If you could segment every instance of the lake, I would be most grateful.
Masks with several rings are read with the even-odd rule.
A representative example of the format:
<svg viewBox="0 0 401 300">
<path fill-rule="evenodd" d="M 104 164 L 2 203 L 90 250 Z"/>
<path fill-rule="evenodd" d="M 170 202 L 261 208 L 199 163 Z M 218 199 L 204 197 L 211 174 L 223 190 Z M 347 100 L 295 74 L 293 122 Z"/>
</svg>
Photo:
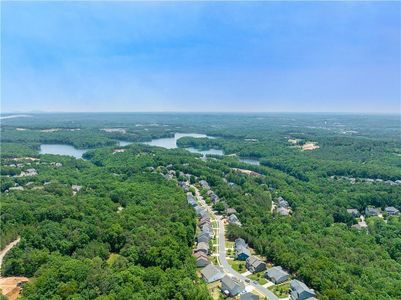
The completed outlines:
<svg viewBox="0 0 401 300">
<path fill-rule="evenodd" d="M 253 158 L 251 158 L 239 157 L 239 161 L 253 165 L 255 165 L 259 166 L 260 164 L 260 163 L 257 159 Z"/>
<path fill-rule="evenodd" d="M 144 142 L 144 144 L 162 147 L 168 149 L 173 149 L 178 148 L 177 144 L 177 140 L 182 137 L 204 138 L 215 138 L 204 134 L 192 133 L 175 133 L 174 137 L 168 138 L 160 138 L 154 139 L 149 142 Z M 203 154 L 204 155 L 208 154 L 217 155 L 222 155 L 224 154 L 222 150 L 215 149 L 203 150 L 199 150 L 191 147 L 189 148 L 183 148 L 193 153 Z"/>
<path fill-rule="evenodd" d="M 83 154 L 89 149 L 78 149 L 73 146 L 69 145 L 61 144 L 44 144 L 40 145 L 40 154 L 44 154 L 63 155 L 72 156 L 76 158 L 82 158 Z"/>
<path fill-rule="evenodd" d="M 82 158 L 83 154 L 89 149 L 78 149 L 73 146 L 69 145 L 61 144 L 42 144 L 40 147 L 40 154 L 46 154 L 63 155 L 72 156 L 76 158 Z M 154 139 L 149 142 L 144 142 L 143 144 L 162 147 L 167 149 L 171 149 L 178 148 L 176 143 L 179 138 L 183 137 L 206 138 L 214 138 L 204 134 L 190 133 L 189 134 L 183 133 L 175 133 L 174 137 L 168 138 L 162 138 Z M 218 155 L 223 155 L 223 151 L 218 149 L 200 150 L 193 148 L 184 148 L 193 153 Z M 123 147 L 132 144 L 132 142 L 125 141 L 121 140 L 117 140 L 119 146 Z"/>
</svg>

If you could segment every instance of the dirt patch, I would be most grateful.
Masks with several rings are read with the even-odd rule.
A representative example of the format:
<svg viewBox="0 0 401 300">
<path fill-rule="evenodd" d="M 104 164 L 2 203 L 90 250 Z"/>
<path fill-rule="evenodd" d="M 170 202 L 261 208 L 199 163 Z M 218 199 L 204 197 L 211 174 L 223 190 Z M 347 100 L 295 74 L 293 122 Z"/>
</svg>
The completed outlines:
<svg viewBox="0 0 401 300">
<path fill-rule="evenodd" d="M 29 279 L 25 277 L 6 277 L 4 278 L 0 278 L 0 288 L 3 295 L 7 296 L 9 300 L 12 300 L 17 299 L 22 289 L 21 285 L 29 281 Z"/>
<path fill-rule="evenodd" d="M 303 150 L 314 150 L 319 148 L 319 147 L 316 143 L 310 142 L 312 143 L 305 143 L 302 147 Z"/>
</svg>

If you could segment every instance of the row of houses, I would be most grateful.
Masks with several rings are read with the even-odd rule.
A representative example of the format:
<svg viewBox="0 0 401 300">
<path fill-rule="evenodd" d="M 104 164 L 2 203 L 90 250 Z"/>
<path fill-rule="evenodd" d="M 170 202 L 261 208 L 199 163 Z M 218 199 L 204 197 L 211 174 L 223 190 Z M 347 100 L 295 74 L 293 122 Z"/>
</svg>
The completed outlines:
<svg viewBox="0 0 401 300">
<path fill-rule="evenodd" d="M 236 278 L 226 275 L 221 267 L 211 264 L 210 264 L 201 270 L 201 275 L 204 281 L 209 284 L 217 281 L 221 281 L 221 286 L 220 288 L 223 294 L 230 297 L 234 297 L 241 293 L 245 290 L 245 283 Z M 253 299 L 258 299 L 257 297 Z M 243 299 L 245 298 L 240 298 Z"/>
<path fill-rule="evenodd" d="M 380 208 L 377 208 L 373 206 L 370 206 L 366 207 L 364 212 L 366 217 L 379 216 L 383 213 L 382 212 Z M 399 215 L 400 213 L 400 211 L 396 208 L 392 206 L 387 206 L 389 207 L 385 207 L 384 212 L 385 213 L 390 216 Z M 349 208 L 348 210 L 347 208 L 347 212 L 354 217 L 357 218 L 361 216 L 361 214 L 358 209 L 353 208 Z"/>
<path fill-rule="evenodd" d="M 196 237 L 197 241 L 196 247 L 194 251 L 194 256 L 196 260 L 196 267 L 204 267 L 210 263 L 208 259 L 209 251 L 209 243 L 213 235 L 213 229 L 211 223 L 209 214 L 206 209 L 199 206 L 191 192 L 187 192 L 187 200 L 188 204 L 192 206 L 195 210 L 196 214 L 199 219 L 198 224 L 200 231 Z"/>
<path fill-rule="evenodd" d="M 280 266 L 273 267 L 266 270 L 266 268 L 266 263 L 265 263 L 255 256 L 250 255 L 249 249 L 244 239 L 238 237 L 235 241 L 235 258 L 238 260 L 245 260 L 247 270 L 252 273 L 257 273 L 267 270 L 263 276 L 275 284 L 280 284 L 285 282 L 290 279 L 290 274 L 286 271 Z M 308 299 L 312 299 L 317 296 L 314 291 L 310 289 L 303 283 L 297 280 L 291 280 L 290 291 L 291 299 L 296 300 Z"/>
</svg>

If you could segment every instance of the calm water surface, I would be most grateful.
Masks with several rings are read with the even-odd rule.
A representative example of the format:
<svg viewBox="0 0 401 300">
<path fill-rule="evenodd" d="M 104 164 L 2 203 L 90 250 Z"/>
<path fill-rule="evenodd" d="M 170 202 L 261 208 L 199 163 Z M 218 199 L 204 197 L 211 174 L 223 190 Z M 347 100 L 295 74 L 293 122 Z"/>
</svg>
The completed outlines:
<svg viewBox="0 0 401 300">
<path fill-rule="evenodd" d="M 40 145 L 40 154 L 46 154 L 63 155 L 72 156 L 76 158 L 82 158 L 82 155 L 88 150 L 86 149 L 78 149 L 70 145 L 60 144 L 44 144 Z"/>
<path fill-rule="evenodd" d="M 162 138 L 154 139 L 149 142 L 144 142 L 144 144 L 162 147 L 168 149 L 173 149 L 178 148 L 177 145 L 177 140 L 182 137 L 204 138 L 214 138 L 204 134 L 192 133 L 175 133 L 174 137 L 168 138 Z M 194 148 L 185 148 L 189 151 L 194 153 L 209 154 L 214 154 L 221 155 L 224 153 L 220 150 L 212 149 L 204 151 L 198 150 Z"/>
<path fill-rule="evenodd" d="M 259 166 L 260 164 L 260 163 L 257 159 L 253 158 L 246 158 L 242 157 L 244 158 L 239 157 L 239 161 L 253 165 L 255 165 Z"/>
<path fill-rule="evenodd" d="M 83 154 L 89 149 L 78 149 L 73 146 L 69 145 L 61 144 L 42 144 L 40 147 L 40 154 L 46 154 L 63 155 L 72 156 L 76 158 L 82 158 Z M 143 144 L 162 147 L 168 149 L 172 149 L 177 148 L 177 140 L 182 137 L 207 138 L 214 138 L 204 134 L 190 133 L 175 133 L 174 137 L 168 138 L 164 138 L 154 139 L 149 142 L 144 142 Z M 209 154 L 218 155 L 222 155 L 224 154 L 222 150 L 214 149 L 204 150 L 200 150 L 193 148 L 184 148 L 189 151 L 195 153 L 199 153 L 204 155 Z M 122 147 L 132 144 L 132 142 L 118 140 L 118 145 Z"/>
</svg>

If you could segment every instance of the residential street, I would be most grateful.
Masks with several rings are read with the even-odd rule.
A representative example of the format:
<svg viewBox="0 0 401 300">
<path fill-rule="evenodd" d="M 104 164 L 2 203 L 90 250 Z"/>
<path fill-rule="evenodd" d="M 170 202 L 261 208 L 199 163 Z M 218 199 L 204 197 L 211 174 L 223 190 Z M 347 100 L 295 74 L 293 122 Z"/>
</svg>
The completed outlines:
<svg viewBox="0 0 401 300">
<path fill-rule="evenodd" d="M 225 232 L 224 223 L 222 217 L 215 214 L 214 213 L 210 206 L 207 205 L 200 194 L 197 188 L 193 186 L 195 189 L 197 198 L 202 207 L 206 208 L 211 216 L 213 218 L 217 221 L 218 225 L 218 230 L 217 234 L 218 240 L 218 259 L 219 265 L 223 268 L 224 272 L 241 280 L 247 285 L 251 286 L 263 295 L 268 299 L 273 300 L 279 300 L 279 298 L 270 291 L 259 284 L 255 283 L 251 280 L 249 283 L 245 281 L 250 279 L 235 271 L 227 261 L 226 257 L 225 240 Z"/>
<path fill-rule="evenodd" d="M 258 284 L 255 284 L 252 280 L 249 284 L 244 281 L 248 278 L 235 271 L 227 261 L 226 257 L 225 242 L 225 235 L 224 224 L 221 216 L 215 216 L 219 224 L 218 228 L 219 232 L 218 231 L 219 243 L 218 252 L 219 256 L 218 256 L 220 264 L 226 272 L 242 280 L 248 285 L 252 286 L 258 291 L 269 299 L 274 300 L 280 299 L 269 290 Z"/>
</svg>

